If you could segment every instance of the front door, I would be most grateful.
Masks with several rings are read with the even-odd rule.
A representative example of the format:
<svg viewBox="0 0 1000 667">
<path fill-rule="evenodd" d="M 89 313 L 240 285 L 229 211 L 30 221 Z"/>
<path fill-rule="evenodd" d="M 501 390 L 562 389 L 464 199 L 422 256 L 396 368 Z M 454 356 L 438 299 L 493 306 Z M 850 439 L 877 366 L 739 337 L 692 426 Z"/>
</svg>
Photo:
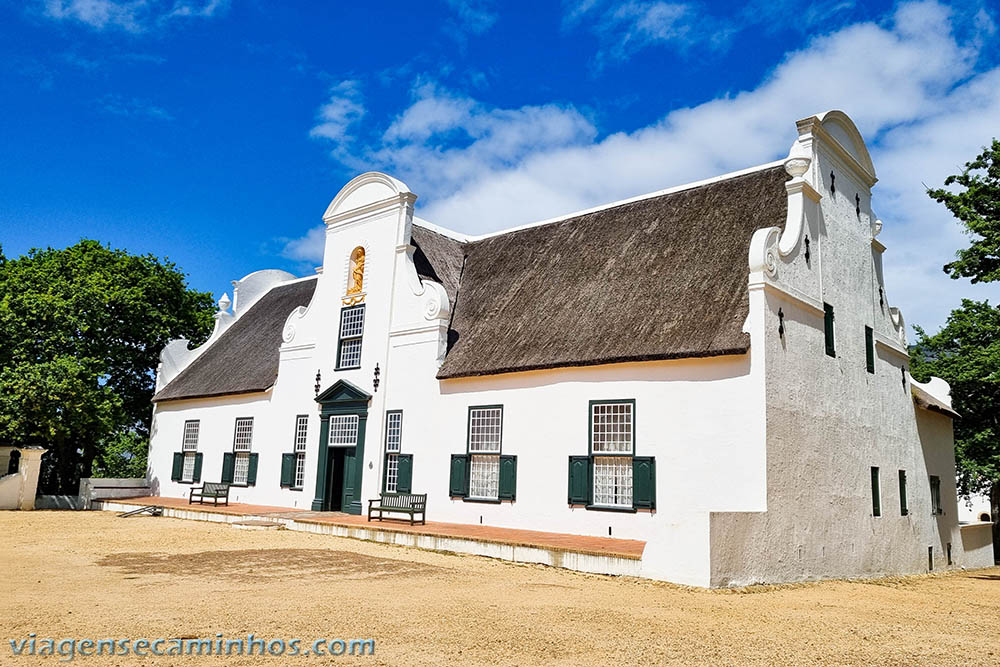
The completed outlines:
<svg viewBox="0 0 1000 667">
<path fill-rule="evenodd" d="M 339 511 L 354 514 L 362 514 L 362 494 L 363 466 L 367 408 L 371 395 L 345 381 L 339 381 L 316 398 L 321 408 L 321 423 L 317 475 L 316 494 L 312 504 L 312 510 Z"/>
<path fill-rule="evenodd" d="M 353 468 L 355 464 L 355 448 L 329 447 L 327 466 L 327 489 L 324 499 L 325 510 L 334 511 L 344 511 L 344 507 L 349 507 L 354 496 L 353 485 L 347 481 L 354 478 Z"/>
</svg>

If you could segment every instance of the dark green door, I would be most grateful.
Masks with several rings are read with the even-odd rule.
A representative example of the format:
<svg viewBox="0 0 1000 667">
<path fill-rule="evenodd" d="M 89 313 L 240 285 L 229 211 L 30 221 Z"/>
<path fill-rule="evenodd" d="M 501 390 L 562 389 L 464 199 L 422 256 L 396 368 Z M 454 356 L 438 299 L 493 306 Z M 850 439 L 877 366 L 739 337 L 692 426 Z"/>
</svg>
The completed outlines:
<svg viewBox="0 0 1000 667">
<path fill-rule="evenodd" d="M 347 511 L 351 508 L 352 502 L 356 500 L 360 504 L 360 486 L 357 479 L 357 467 L 356 448 L 345 448 L 343 451 L 343 462 L 344 478 L 343 483 L 342 506 Z"/>
<path fill-rule="evenodd" d="M 326 470 L 327 487 L 324 499 L 324 510 L 350 512 L 352 502 L 355 498 L 356 480 L 356 448 L 330 447 L 328 451 Z"/>
<path fill-rule="evenodd" d="M 321 422 L 317 468 L 316 495 L 311 506 L 315 510 L 341 511 L 353 514 L 361 514 L 363 500 L 361 495 L 367 410 L 371 395 L 345 380 L 339 380 L 333 386 L 319 394 L 315 400 L 320 404 Z"/>
</svg>

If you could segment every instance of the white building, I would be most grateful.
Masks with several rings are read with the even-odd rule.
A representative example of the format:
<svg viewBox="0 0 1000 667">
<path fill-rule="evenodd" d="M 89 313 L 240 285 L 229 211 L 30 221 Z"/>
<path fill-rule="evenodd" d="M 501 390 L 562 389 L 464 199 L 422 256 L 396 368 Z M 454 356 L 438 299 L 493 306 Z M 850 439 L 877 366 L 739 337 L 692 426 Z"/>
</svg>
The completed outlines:
<svg viewBox="0 0 1000 667">
<path fill-rule="evenodd" d="M 347 184 L 327 207 L 324 263 L 315 276 L 299 279 L 281 271 L 261 271 L 234 283 L 232 307 L 224 296 L 212 338 L 196 350 L 177 340 L 164 350 L 158 374 L 149 472 L 153 488 L 162 496 L 184 497 L 194 481 L 231 481 L 233 501 L 360 514 L 363 502 L 385 491 L 427 493 L 429 520 L 645 540 L 642 575 L 707 587 L 992 565 L 989 542 L 958 525 L 949 387 L 939 379 L 920 386 L 909 377 L 904 322 L 883 288 L 881 224 L 870 208 L 875 171 L 863 141 L 850 118 L 837 110 L 801 120 L 788 159 L 495 234 L 472 237 L 441 229 L 414 217 L 415 193 L 388 175 L 367 172 Z"/>
</svg>

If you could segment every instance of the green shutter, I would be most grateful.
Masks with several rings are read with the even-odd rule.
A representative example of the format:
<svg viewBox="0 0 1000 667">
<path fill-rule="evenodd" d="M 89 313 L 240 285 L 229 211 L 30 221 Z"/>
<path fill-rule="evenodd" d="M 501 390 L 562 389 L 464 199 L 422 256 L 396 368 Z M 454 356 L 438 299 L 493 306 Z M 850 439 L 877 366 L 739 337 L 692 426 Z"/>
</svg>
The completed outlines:
<svg viewBox="0 0 1000 667">
<path fill-rule="evenodd" d="M 873 516 L 877 517 L 881 516 L 880 492 L 879 473 L 879 467 L 871 467 L 871 483 Z"/>
<path fill-rule="evenodd" d="M 584 456 L 569 456 L 569 463 L 568 492 L 568 500 L 569 504 L 581 504 L 585 505 L 590 504 L 591 478 L 591 461 L 590 457 Z"/>
<path fill-rule="evenodd" d="M 866 366 L 868 373 L 875 373 L 874 341 L 873 336 L 873 328 L 865 326 L 866 352 Z"/>
<path fill-rule="evenodd" d="M 449 492 L 451 497 L 466 497 L 468 494 L 468 456 L 454 454 L 451 456 L 450 479 Z"/>
<path fill-rule="evenodd" d="M 258 466 L 258 453 L 250 453 L 248 462 L 247 485 L 250 486 L 255 485 L 256 481 Z"/>
<path fill-rule="evenodd" d="M 633 508 L 654 509 L 656 503 L 655 474 L 655 459 L 651 457 L 633 457 Z"/>
<path fill-rule="evenodd" d="M 942 513 L 940 486 L 940 478 L 937 476 L 930 476 L 930 486 L 932 506 L 932 513 L 936 515 Z"/>
<path fill-rule="evenodd" d="M 294 486 L 295 476 L 296 453 L 283 453 L 282 458 L 281 467 L 280 486 L 285 487 L 290 487 Z"/>
<path fill-rule="evenodd" d="M 231 452 L 224 452 L 221 480 L 222 483 L 232 483 L 234 478 L 235 455 Z"/>
<path fill-rule="evenodd" d="M 908 515 L 908 509 L 906 487 L 906 470 L 899 470 L 899 486 L 900 508 L 900 512 L 902 516 Z"/>
<path fill-rule="evenodd" d="M 397 472 L 397 493 L 412 493 L 412 455 L 406 454 L 397 454 L 398 465 Z"/>
<path fill-rule="evenodd" d="M 173 455 L 171 478 L 172 481 L 180 481 L 182 477 L 184 456 L 183 452 L 175 452 Z"/>
<path fill-rule="evenodd" d="M 834 338 L 834 310 L 832 305 L 824 303 L 824 324 L 825 340 L 826 354 L 832 357 L 836 357 Z"/>
<path fill-rule="evenodd" d="M 203 453 L 196 453 L 195 458 L 193 476 L 193 482 L 197 483 L 201 481 L 202 468 L 203 462 Z"/>
<path fill-rule="evenodd" d="M 499 491 L 498 496 L 500 500 L 516 500 L 517 456 L 501 455 L 500 460 L 499 485 Z"/>
</svg>

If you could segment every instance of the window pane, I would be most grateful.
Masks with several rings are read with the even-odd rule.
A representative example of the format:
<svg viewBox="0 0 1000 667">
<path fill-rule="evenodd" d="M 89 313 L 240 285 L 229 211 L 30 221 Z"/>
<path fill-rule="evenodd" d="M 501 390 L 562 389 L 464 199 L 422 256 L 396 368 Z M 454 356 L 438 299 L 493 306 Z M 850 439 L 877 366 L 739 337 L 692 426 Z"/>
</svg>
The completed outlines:
<svg viewBox="0 0 1000 667">
<path fill-rule="evenodd" d="M 197 449 L 200 427 L 200 420 L 190 420 L 184 422 L 183 446 L 183 450 L 192 451 Z"/>
<path fill-rule="evenodd" d="M 339 446 L 355 446 L 357 442 L 359 419 L 358 415 L 344 415 L 342 416 L 331 416 L 330 419 L 328 444 Z"/>
<path fill-rule="evenodd" d="M 235 463 L 233 483 L 239 485 L 244 485 L 247 483 L 249 464 L 249 453 L 237 453 L 235 457 Z"/>
<path fill-rule="evenodd" d="M 386 482 L 386 493 L 393 493 L 397 492 L 398 472 L 398 455 L 394 454 L 389 454 L 387 457 Z"/>
<path fill-rule="evenodd" d="M 308 433 L 308 416 L 301 415 L 297 417 L 296 424 L 295 442 L 294 445 L 296 452 L 303 452 L 307 449 Z"/>
<path fill-rule="evenodd" d="M 470 497 L 482 499 L 490 499 L 494 500 L 498 498 L 500 461 L 500 457 L 496 455 L 476 455 L 470 457 Z"/>
<path fill-rule="evenodd" d="M 301 489 L 304 485 L 305 467 L 305 452 L 298 452 L 296 456 L 295 481 L 294 486 Z"/>
<path fill-rule="evenodd" d="M 249 452 L 251 448 L 253 424 L 253 418 L 238 418 L 235 423 L 234 450 L 237 451 Z"/>
<path fill-rule="evenodd" d="M 615 403 L 611 404 L 593 404 L 592 409 L 592 448 L 594 453 L 633 453 L 633 405 L 629 403 Z"/>
<path fill-rule="evenodd" d="M 469 452 L 484 452 L 499 453 L 501 444 L 502 408 L 474 408 L 470 410 L 469 421 Z"/>
<path fill-rule="evenodd" d="M 341 343 L 340 368 L 353 368 L 360 367 L 362 339 L 356 338 L 357 339 L 345 340 Z"/>
<path fill-rule="evenodd" d="M 356 306 L 358 307 L 347 308 L 342 311 L 341 332 L 341 338 L 357 337 L 362 335 L 364 323 L 364 306 Z"/>
<path fill-rule="evenodd" d="M 400 452 L 401 442 L 401 427 L 402 413 L 398 412 L 387 413 L 386 447 L 386 452 Z"/>
<path fill-rule="evenodd" d="M 594 457 L 594 504 L 613 507 L 632 507 L 633 474 L 632 459 L 628 457 Z"/>
<path fill-rule="evenodd" d="M 185 454 L 183 464 L 182 481 L 187 482 L 193 482 L 196 454 L 191 452 Z"/>
</svg>

